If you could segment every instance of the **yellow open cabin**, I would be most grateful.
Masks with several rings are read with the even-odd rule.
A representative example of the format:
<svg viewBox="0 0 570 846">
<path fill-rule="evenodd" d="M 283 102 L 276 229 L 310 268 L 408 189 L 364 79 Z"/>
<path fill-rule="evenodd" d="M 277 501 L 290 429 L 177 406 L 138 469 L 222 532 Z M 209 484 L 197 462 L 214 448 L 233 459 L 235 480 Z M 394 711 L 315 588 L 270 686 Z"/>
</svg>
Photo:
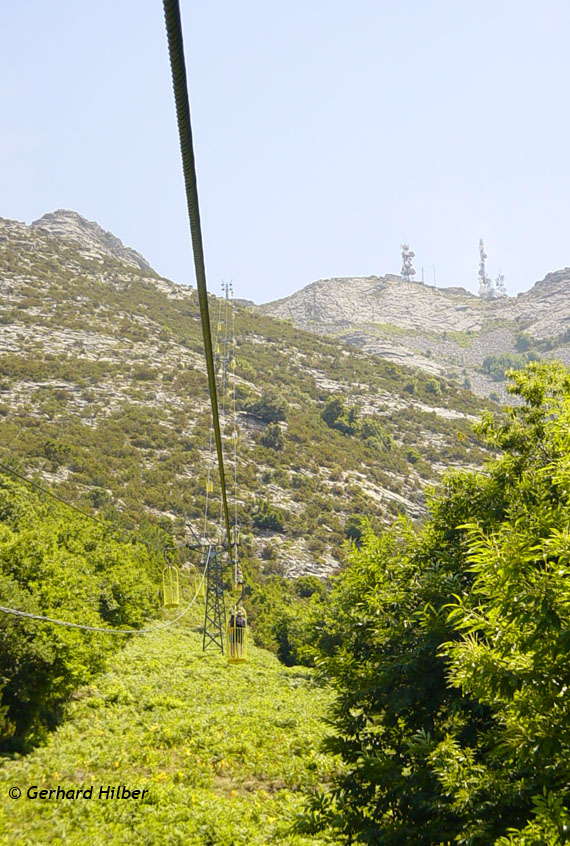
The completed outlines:
<svg viewBox="0 0 570 846">
<path fill-rule="evenodd" d="M 179 577 L 177 568 L 172 565 L 168 565 L 164 568 L 162 577 L 163 593 L 163 603 L 165 608 L 173 608 L 180 606 L 180 596 Z"/>
<path fill-rule="evenodd" d="M 227 625 L 228 663 L 235 664 L 245 663 L 247 659 L 247 618 L 245 610 L 241 607 L 240 607 L 231 610 Z"/>
</svg>

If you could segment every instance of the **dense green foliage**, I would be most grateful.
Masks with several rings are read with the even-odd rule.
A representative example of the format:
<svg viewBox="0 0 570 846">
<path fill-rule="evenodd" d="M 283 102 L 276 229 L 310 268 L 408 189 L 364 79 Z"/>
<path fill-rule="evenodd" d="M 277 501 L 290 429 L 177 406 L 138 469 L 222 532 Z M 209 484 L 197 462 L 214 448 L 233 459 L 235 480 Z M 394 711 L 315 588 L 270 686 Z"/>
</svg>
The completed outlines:
<svg viewBox="0 0 570 846">
<path fill-rule="evenodd" d="M 448 476 L 442 491 L 431 499 L 429 520 L 418 534 L 403 520 L 379 538 L 368 532 L 360 549 L 352 551 L 349 567 L 338 579 L 319 629 L 321 668 L 338 690 L 333 710 L 334 735 L 327 741 L 327 749 L 342 756 L 345 766 L 333 789 L 314 796 L 300 829 L 307 831 L 332 830 L 339 842 L 410 846 L 434 846 L 452 841 L 467 846 L 552 845 L 570 842 L 570 668 L 568 661 L 570 622 L 570 374 L 560 365 L 533 364 L 513 376 L 512 392 L 524 401 L 500 422 L 486 416 L 480 427 L 481 435 L 502 454 L 481 473 L 458 473 Z"/>
<path fill-rule="evenodd" d="M 262 846 L 272 843 L 288 846 L 326 846 L 335 840 L 291 833 L 291 822 L 302 806 L 303 790 L 312 790 L 320 779 L 328 779 L 335 764 L 317 749 L 327 729 L 323 719 L 331 694 L 313 683 L 310 671 L 284 668 L 273 656 L 252 646 L 248 665 L 232 667 L 216 652 L 201 653 L 201 636 L 184 627 L 133 641 L 113 660 L 107 673 L 79 692 L 72 703 L 68 720 L 50 739 L 47 745 L 18 760 L 4 760 L 0 772 L 0 841 L 8 846 L 35 846 L 60 843 L 69 846 Z M 93 799 L 10 799 L 8 789 L 16 784 L 24 791 L 29 787 L 76 789 L 94 785 Z M 130 789 L 148 790 L 144 800 L 97 799 L 100 785 L 125 785 Z"/>
<path fill-rule="evenodd" d="M 284 443 L 284 437 L 282 428 L 280 427 L 278 423 L 270 423 L 266 426 L 261 438 L 261 443 L 263 446 L 277 450 L 282 450 Z"/>
<path fill-rule="evenodd" d="M 394 445 L 393 437 L 389 434 L 379 420 L 369 416 L 365 418 L 361 417 L 357 406 L 346 407 L 342 397 L 333 394 L 326 403 L 321 417 L 329 427 L 349 435 L 357 435 L 370 446 L 380 451 L 390 451 Z M 437 384 L 434 380 L 428 380 L 425 390 L 430 391 L 430 382 Z"/>
<path fill-rule="evenodd" d="M 247 406 L 247 410 L 262 421 L 272 425 L 286 419 L 288 408 L 288 404 L 284 398 L 283 394 L 273 389 L 267 389 L 257 401 Z"/>
<path fill-rule="evenodd" d="M 156 612 L 159 600 L 158 583 L 160 559 L 149 553 L 147 546 L 118 538 L 103 526 L 95 524 L 57 503 L 50 502 L 9 477 L 0 474 L 0 594 L 4 605 L 28 612 L 99 627 L 129 628 L 141 626 L 147 616 Z M 2 748 L 16 748 L 35 742 L 60 720 L 63 706 L 74 689 L 99 671 L 108 652 L 124 643 L 123 636 L 105 636 L 15 617 L 2 612 L 0 616 L 0 743 Z"/>
<path fill-rule="evenodd" d="M 323 582 L 313 576 L 303 576 L 294 580 L 287 579 L 275 574 L 252 579 L 248 589 L 248 596 L 253 638 L 257 644 L 275 653 L 283 663 L 289 666 L 298 665 L 314 666 L 315 650 L 312 642 L 315 625 L 322 618 L 327 597 L 327 590 Z"/>
<path fill-rule="evenodd" d="M 534 352 L 502 353 L 498 355 L 490 355 L 484 358 L 482 368 L 483 372 L 489 374 L 494 381 L 505 381 L 507 373 L 509 369 L 522 367 L 529 362 L 538 360 L 539 356 Z M 520 334 L 517 338 L 517 349 L 529 349 L 530 343 L 526 346 L 526 336 L 521 340 Z"/>
</svg>

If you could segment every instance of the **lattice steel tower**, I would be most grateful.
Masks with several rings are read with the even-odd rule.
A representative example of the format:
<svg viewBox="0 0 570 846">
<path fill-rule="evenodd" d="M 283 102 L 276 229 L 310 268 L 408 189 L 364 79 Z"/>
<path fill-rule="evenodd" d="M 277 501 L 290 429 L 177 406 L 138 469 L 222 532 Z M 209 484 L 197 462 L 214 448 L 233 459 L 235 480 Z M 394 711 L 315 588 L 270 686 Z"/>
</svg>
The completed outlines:
<svg viewBox="0 0 570 846">
<path fill-rule="evenodd" d="M 500 271 L 494 283 L 487 273 L 486 266 L 487 253 L 485 251 L 484 243 L 481 238 L 479 241 L 479 252 L 480 256 L 478 276 L 479 282 L 479 297 L 486 299 L 493 299 L 507 296 L 506 288 L 504 282 L 504 276 Z"/>
<path fill-rule="evenodd" d="M 225 620 L 224 587 L 224 574 L 223 553 L 217 546 L 210 546 L 207 552 L 206 566 L 207 580 L 203 638 L 203 651 L 211 644 L 219 648 L 223 655 L 224 649 L 224 639 L 223 635 Z"/>
<path fill-rule="evenodd" d="M 402 266 L 401 275 L 403 280 L 407 282 L 411 282 L 416 274 L 416 271 L 413 266 L 413 259 L 415 256 L 415 252 L 410 249 L 409 244 L 403 243 L 401 245 Z"/>
<path fill-rule="evenodd" d="M 206 556 L 207 585 L 204 623 L 203 650 L 212 643 L 223 652 L 223 631 L 225 620 L 224 581 L 233 565 L 233 580 L 243 586 L 243 579 L 238 560 L 237 466 L 237 417 L 235 371 L 235 320 L 232 283 L 222 282 L 222 297 L 219 301 L 218 319 L 216 328 L 215 367 L 219 384 L 219 413 L 224 455 L 233 459 L 233 536 L 231 542 L 232 551 L 228 549 L 228 539 L 224 540 L 222 502 L 220 496 L 218 534 L 219 542 L 209 544 Z M 207 466 L 208 472 L 206 487 L 206 514 L 204 522 L 204 536 L 208 533 L 207 513 L 209 496 L 213 491 L 212 471 L 214 463 L 211 431 L 210 436 L 210 449 Z"/>
<path fill-rule="evenodd" d="M 483 239 L 480 238 L 479 243 L 479 252 L 480 256 L 478 273 L 479 285 L 479 296 L 482 298 L 488 299 L 492 298 L 494 293 L 492 280 L 487 274 L 485 262 L 488 256 L 485 250 Z"/>
</svg>

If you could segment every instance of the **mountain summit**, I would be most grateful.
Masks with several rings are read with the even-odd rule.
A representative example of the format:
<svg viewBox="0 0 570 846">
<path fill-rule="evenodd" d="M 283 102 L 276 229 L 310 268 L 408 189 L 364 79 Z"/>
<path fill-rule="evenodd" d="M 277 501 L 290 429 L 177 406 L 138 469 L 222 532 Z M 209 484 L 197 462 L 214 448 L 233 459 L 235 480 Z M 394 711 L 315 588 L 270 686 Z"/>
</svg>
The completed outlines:
<svg viewBox="0 0 570 846">
<path fill-rule="evenodd" d="M 95 222 L 88 220 L 76 212 L 70 210 L 60 209 L 42 216 L 39 220 L 32 222 L 31 227 L 49 235 L 73 240 L 82 246 L 82 252 L 86 252 L 94 258 L 112 257 L 119 260 L 128 265 L 135 266 L 143 270 L 151 270 L 151 266 L 141 254 L 130 248 L 124 246 L 120 239 L 110 232 L 106 231 Z"/>
</svg>

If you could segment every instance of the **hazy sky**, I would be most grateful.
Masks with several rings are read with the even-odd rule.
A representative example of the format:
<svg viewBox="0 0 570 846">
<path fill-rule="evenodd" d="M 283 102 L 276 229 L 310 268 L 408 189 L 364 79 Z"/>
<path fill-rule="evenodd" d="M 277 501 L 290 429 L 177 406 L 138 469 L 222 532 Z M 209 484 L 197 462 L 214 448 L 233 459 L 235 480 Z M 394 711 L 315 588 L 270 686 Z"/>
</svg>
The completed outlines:
<svg viewBox="0 0 570 846">
<path fill-rule="evenodd" d="M 460 285 L 477 290 L 478 237 L 485 238 L 490 276 L 503 269 L 509 294 L 525 290 L 548 272 L 570 265 L 568 218 L 570 187 L 568 90 L 570 79 L 570 3 L 566 0 L 286 0 L 181 0 L 209 284 L 215 294 L 222 278 L 233 281 L 238 296 L 260 302 L 284 296 L 319 278 L 400 272 L 399 242 L 408 239 L 430 283 L 435 265 L 438 285 Z M 97 222 L 143 254 L 160 273 L 182 283 L 194 281 L 162 9 L 160 0 L 30 0 L 20 3 L 0 3 L 0 216 L 29 222 L 56 208 L 70 208 Z"/>
</svg>

